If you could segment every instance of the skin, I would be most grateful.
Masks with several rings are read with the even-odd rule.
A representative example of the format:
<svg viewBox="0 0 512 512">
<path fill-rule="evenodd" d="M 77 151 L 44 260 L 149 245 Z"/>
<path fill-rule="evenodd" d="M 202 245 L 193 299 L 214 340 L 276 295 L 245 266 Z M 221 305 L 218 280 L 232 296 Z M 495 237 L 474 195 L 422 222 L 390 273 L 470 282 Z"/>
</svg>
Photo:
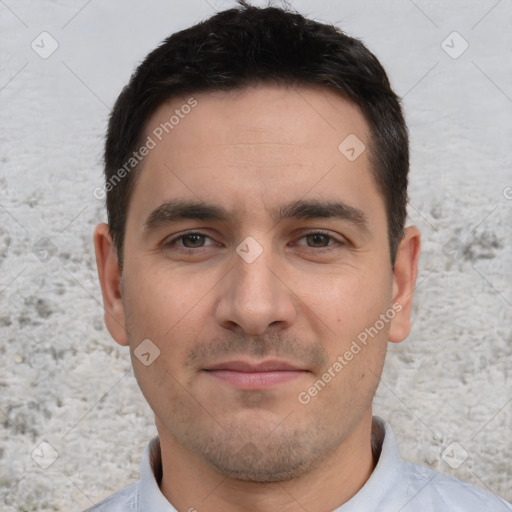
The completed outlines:
<svg viewBox="0 0 512 512">
<path fill-rule="evenodd" d="M 371 447 L 372 400 L 381 374 L 388 341 L 400 342 L 409 334 L 411 305 L 420 249 L 420 235 L 415 227 L 406 228 L 393 268 L 390 259 L 384 201 L 370 172 L 367 149 L 352 163 L 337 148 L 349 134 L 355 134 L 369 148 L 369 127 L 358 108 L 335 93 L 321 89 L 259 86 L 228 93 L 203 93 L 194 95 L 199 104 L 146 157 L 132 196 L 127 217 L 122 273 L 106 224 L 97 225 L 94 237 L 107 328 L 118 344 L 129 345 L 136 378 L 153 411 L 161 443 L 163 471 L 161 491 L 177 510 L 223 511 L 331 511 L 347 501 L 363 486 L 374 468 Z M 204 370 L 217 363 L 237 359 L 255 362 L 273 358 L 287 361 L 302 370 L 294 379 L 261 389 L 239 389 Z M 365 213 L 367 229 L 347 218 L 273 219 L 270 211 L 295 200 L 340 201 Z M 159 205 L 172 199 L 203 200 L 234 212 L 227 220 L 187 219 L 160 223 L 151 230 L 144 229 L 146 220 Z M 402 309 L 307 405 L 299 402 L 297 396 L 311 387 L 363 331 L 395 304 Z M 145 137 L 188 99 L 176 98 L 160 106 L 148 122 Z M 133 355 L 135 348 L 147 338 L 160 349 L 160 355 L 147 367 Z M 263 251 L 251 264 L 244 260 L 234 249 L 250 235 Z M 170 240 L 191 230 L 207 236 L 186 238 L 169 245 Z M 329 236 L 307 236 L 319 229 Z"/>
</svg>

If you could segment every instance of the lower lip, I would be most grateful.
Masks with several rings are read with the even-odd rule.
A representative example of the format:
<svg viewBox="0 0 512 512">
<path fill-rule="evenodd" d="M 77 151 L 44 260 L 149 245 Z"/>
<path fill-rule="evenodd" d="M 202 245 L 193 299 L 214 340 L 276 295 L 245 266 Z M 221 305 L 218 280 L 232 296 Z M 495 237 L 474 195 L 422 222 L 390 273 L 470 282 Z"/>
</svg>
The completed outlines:
<svg viewBox="0 0 512 512">
<path fill-rule="evenodd" d="M 288 382 L 303 375 L 308 372 L 299 370 L 279 371 L 246 372 L 231 370 L 208 370 L 207 373 L 214 377 L 241 389 L 259 389 L 270 388 L 283 383 Z"/>
</svg>

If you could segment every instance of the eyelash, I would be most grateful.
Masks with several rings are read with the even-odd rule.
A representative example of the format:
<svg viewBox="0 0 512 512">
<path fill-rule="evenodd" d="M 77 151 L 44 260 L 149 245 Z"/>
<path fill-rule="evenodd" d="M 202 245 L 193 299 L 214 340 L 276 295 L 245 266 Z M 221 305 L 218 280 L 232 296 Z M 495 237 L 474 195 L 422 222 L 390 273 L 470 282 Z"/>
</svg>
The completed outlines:
<svg viewBox="0 0 512 512">
<path fill-rule="evenodd" d="M 173 248 L 179 252 L 187 253 L 194 252 L 198 252 L 198 250 L 206 248 L 204 246 L 196 248 L 178 247 L 176 242 L 193 235 L 198 235 L 207 238 L 212 238 L 202 232 L 192 231 L 180 235 L 164 243 L 164 247 L 169 247 Z M 331 239 L 335 243 L 324 247 L 306 247 L 322 252 L 326 252 L 334 249 L 336 245 L 342 246 L 347 244 L 326 232 L 319 230 L 315 230 L 305 233 L 298 240 L 310 236 L 319 235 L 327 237 L 331 242 Z"/>
</svg>

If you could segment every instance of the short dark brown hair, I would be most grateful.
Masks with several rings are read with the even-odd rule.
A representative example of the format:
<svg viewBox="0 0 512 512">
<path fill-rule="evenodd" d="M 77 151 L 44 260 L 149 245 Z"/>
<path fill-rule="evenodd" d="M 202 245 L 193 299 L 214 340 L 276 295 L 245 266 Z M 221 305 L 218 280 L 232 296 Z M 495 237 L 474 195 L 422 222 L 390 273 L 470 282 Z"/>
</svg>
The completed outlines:
<svg viewBox="0 0 512 512">
<path fill-rule="evenodd" d="M 172 35 L 148 55 L 135 71 L 117 99 L 109 120 L 105 149 L 106 202 L 109 227 L 122 269 L 124 236 L 128 208 L 139 165 L 133 165 L 133 171 L 125 166 L 142 143 L 148 119 L 161 104 L 173 97 L 209 91 L 228 91 L 259 84 L 295 86 L 320 86 L 337 92 L 360 108 L 370 128 L 369 154 L 372 174 L 383 197 L 386 207 L 391 264 L 394 265 L 397 248 L 403 236 L 406 216 L 409 158 L 408 135 L 399 97 L 392 91 L 387 75 L 378 60 L 361 41 L 347 35 L 335 26 L 316 22 L 286 8 L 271 7 L 259 8 L 240 1 L 237 7 L 220 12 L 206 20 Z"/>
</svg>

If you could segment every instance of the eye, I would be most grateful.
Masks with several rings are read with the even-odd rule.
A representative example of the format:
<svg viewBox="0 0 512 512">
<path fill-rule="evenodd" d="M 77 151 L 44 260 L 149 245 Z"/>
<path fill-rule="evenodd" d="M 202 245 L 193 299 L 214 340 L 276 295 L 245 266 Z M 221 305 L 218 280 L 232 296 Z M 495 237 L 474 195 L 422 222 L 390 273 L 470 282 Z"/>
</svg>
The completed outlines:
<svg viewBox="0 0 512 512">
<path fill-rule="evenodd" d="M 191 232 L 182 234 L 167 241 L 164 244 L 165 247 L 183 251 L 198 249 L 205 247 L 205 240 L 207 239 L 211 240 L 211 238 L 204 234 L 199 232 Z M 209 245 L 215 245 L 214 244 L 206 244 Z"/>
<path fill-rule="evenodd" d="M 208 236 L 200 232 L 188 232 L 174 237 L 163 243 L 164 248 L 180 252 L 186 252 L 190 253 L 211 246 L 219 245 Z M 306 244 L 300 243 L 295 243 L 295 245 L 315 249 L 328 251 L 340 246 L 346 245 L 346 242 L 333 236 L 327 232 L 315 230 L 305 234 L 297 240 L 306 240 Z M 210 243 L 206 243 L 209 239 Z"/>
<path fill-rule="evenodd" d="M 337 245 L 346 245 L 343 241 L 337 239 L 330 234 L 322 231 L 314 231 L 307 233 L 300 238 L 299 240 L 306 239 L 307 243 L 307 247 L 321 249 L 325 249 L 329 250 Z M 333 241 L 333 244 L 328 242 Z M 299 245 L 304 245 L 302 244 L 296 244 Z"/>
</svg>

